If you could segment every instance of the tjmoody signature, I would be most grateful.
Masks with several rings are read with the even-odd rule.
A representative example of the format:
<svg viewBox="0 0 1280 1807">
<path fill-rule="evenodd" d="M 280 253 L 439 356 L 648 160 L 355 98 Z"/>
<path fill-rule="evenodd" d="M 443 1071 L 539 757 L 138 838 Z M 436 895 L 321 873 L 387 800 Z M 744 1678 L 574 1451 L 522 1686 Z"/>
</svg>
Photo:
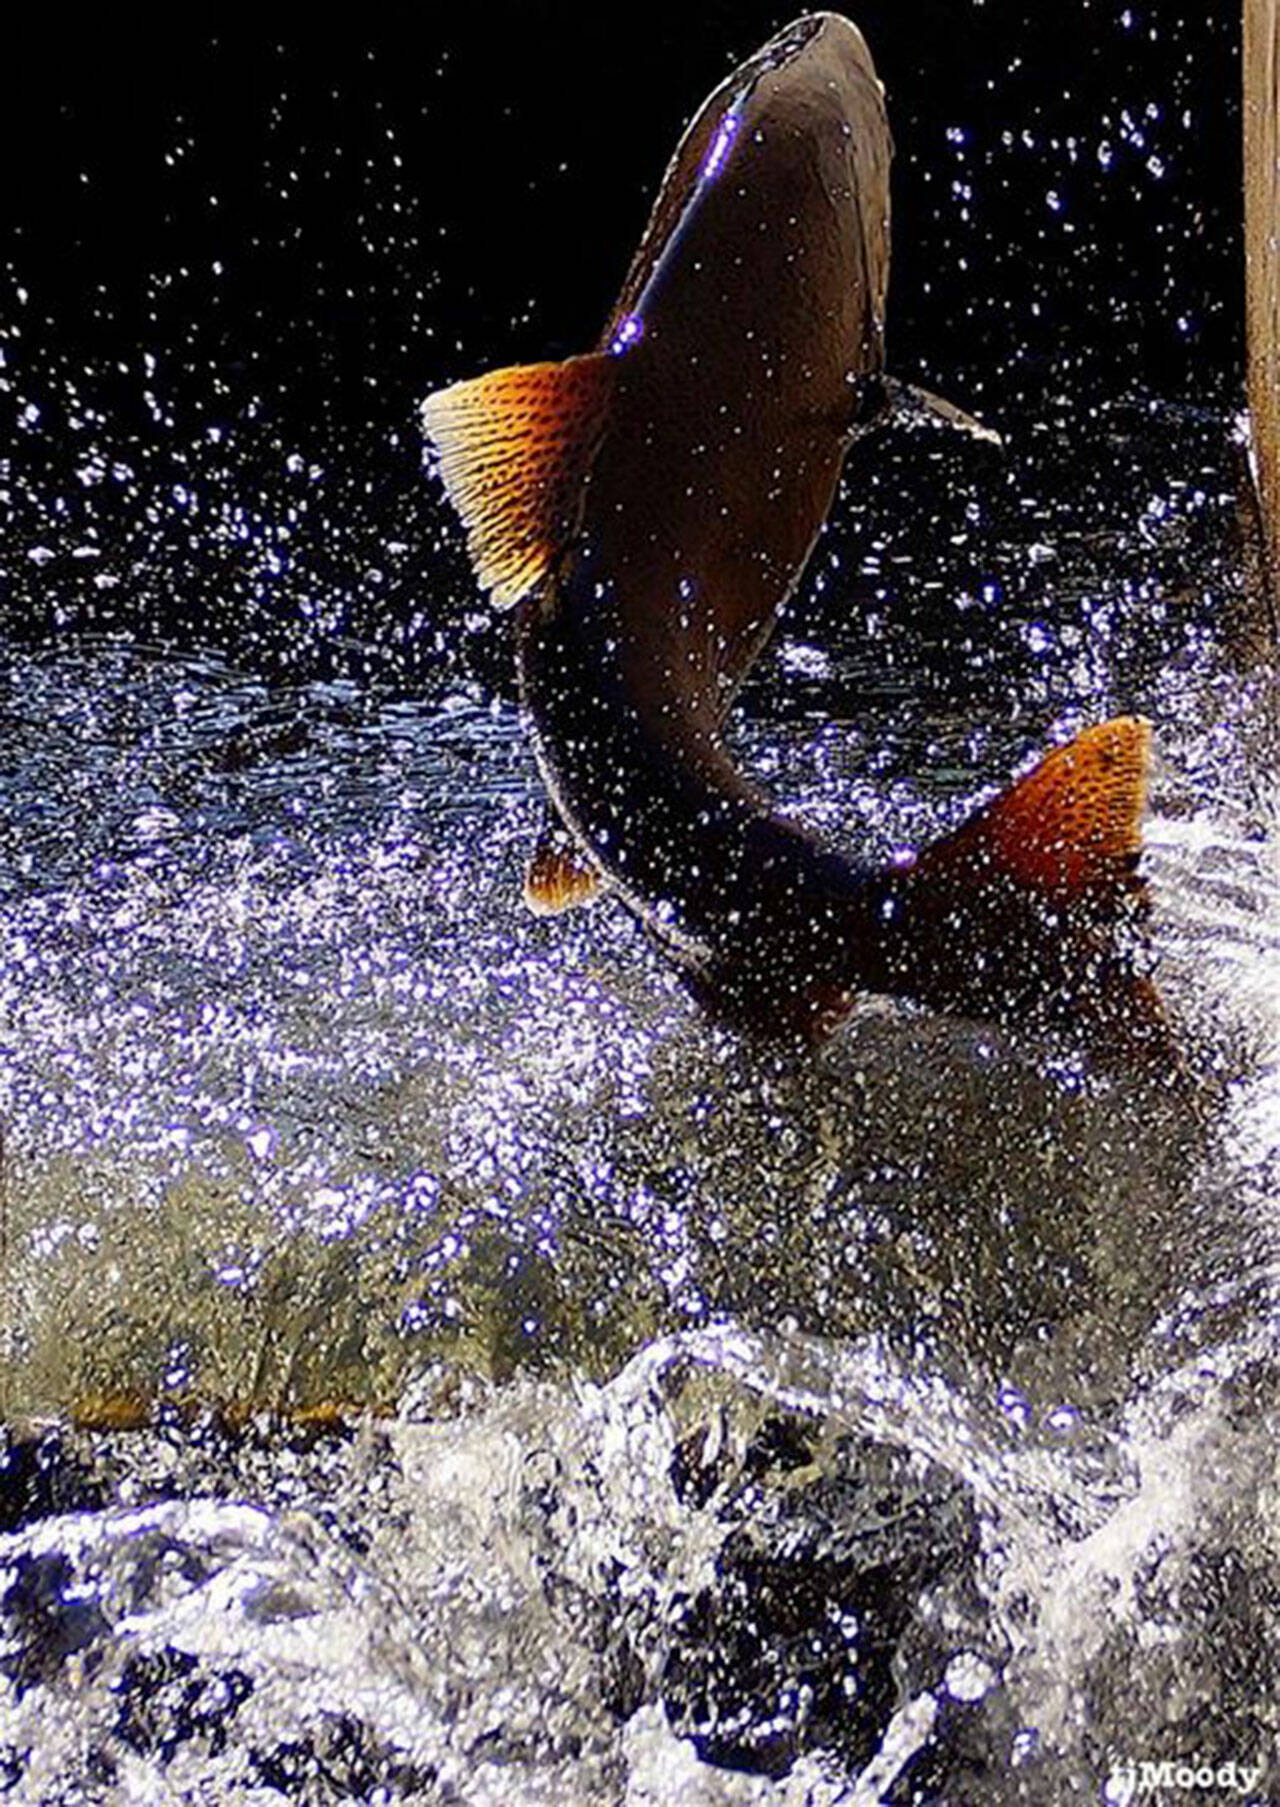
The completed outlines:
<svg viewBox="0 0 1280 1807">
<path fill-rule="evenodd" d="M 1198 1760 L 1166 1759 L 1125 1761 L 1114 1765 L 1108 1777 L 1106 1798 L 1120 1806 L 1139 1796 L 1159 1789 L 1204 1790 L 1212 1788 L 1246 1795 L 1259 1785 L 1264 1769 L 1264 1764 L 1243 1764 L 1233 1760 L 1215 1764 Z"/>
</svg>

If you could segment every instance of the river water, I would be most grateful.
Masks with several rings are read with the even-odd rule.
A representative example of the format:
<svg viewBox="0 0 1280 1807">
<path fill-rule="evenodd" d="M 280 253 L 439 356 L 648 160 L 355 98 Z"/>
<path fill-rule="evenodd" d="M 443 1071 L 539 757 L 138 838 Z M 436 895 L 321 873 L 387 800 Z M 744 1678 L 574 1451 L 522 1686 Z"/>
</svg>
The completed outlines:
<svg viewBox="0 0 1280 1807">
<path fill-rule="evenodd" d="M 0 1500 L 0 1797 L 21 1801 L 620 1803 L 1127 1802 L 1150 1761 L 1215 1772 L 1208 1798 L 1267 1800 L 1276 1786 L 1280 1329 L 1280 923 L 1274 679 L 1238 522 L 1239 434 L 1223 414 L 1120 397 L 1009 425 L 1007 454 L 895 429 L 858 454 L 802 596 L 738 711 L 741 757 L 832 838 L 886 850 L 939 833 L 1049 740 L 1122 708 L 1152 717 L 1159 753 L 1148 832 L 1153 972 L 1176 1028 L 1177 1071 L 1103 1064 L 1078 1047 L 869 999 L 821 1054 L 783 1059 L 708 1026 L 631 920 L 607 902 L 555 923 L 525 916 L 518 883 L 540 796 L 513 698 L 504 626 L 481 615 L 409 434 L 378 446 L 293 447 L 257 429 L 192 438 L 185 471 L 46 417 L 27 420 L 8 570 L 19 619 L 0 668 L 0 1113 L 3 1123 L 4 1488 Z"/>
</svg>

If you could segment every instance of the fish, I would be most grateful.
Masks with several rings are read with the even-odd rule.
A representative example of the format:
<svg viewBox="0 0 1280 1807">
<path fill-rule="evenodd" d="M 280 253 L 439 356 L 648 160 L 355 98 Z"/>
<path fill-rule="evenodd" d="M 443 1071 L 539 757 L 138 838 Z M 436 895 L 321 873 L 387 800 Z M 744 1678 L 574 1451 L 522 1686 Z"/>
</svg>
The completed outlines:
<svg viewBox="0 0 1280 1807">
<path fill-rule="evenodd" d="M 829 513 L 849 445 L 901 407 L 991 436 L 963 412 L 885 376 L 891 142 L 882 87 L 862 32 L 843 16 L 821 12 L 791 23 L 714 90 L 680 140 L 622 290 L 595 349 L 580 356 L 493 371 L 434 392 L 421 407 L 428 452 L 465 527 L 473 569 L 498 606 L 513 606 L 521 700 L 553 815 L 526 872 L 525 900 L 548 915 L 608 891 L 636 914 L 713 1015 L 748 1030 L 817 1044 L 835 1032 L 868 992 L 977 1016 L 1095 1013 L 1148 984 L 1132 974 L 1132 925 L 1147 908 L 1139 861 L 1152 732 L 1141 717 L 1122 717 L 1088 726 L 942 840 L 883 865 L 845 854 L 784 813 L 730 758 L 723 727 L 741 683 L 764 649 Z"/>
</svg>

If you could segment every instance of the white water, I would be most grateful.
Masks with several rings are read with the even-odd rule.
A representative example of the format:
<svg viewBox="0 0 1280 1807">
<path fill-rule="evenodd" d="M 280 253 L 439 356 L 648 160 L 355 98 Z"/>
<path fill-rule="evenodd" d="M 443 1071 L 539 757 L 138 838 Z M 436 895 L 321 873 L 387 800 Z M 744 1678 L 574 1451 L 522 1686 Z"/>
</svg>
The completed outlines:
<svg viewBox="0 0 1280 1807">
<path fill-rule="evenodd" d="M 246 658 L 72 634 L 12 651 L 4 674 L 0 934 L 6 1246 L 4 1416 L 12 1428 L 0 1554 L 0 1787 L 8 1800 L 847 1803 L 1123 1799 L 1128 1765 L 1165 1758 L 1268 1766 L 1255 1799 L 1274 1787 L 1277 1197 L 1280 1132 L 1280 898 L 1271 681 L 1236 661 L 1226 426 L 1169 413 L 1141 421 L 1141 479 L 1066 494 L 1024 527 L 1016 457 L 1007 512 L 953 567 L 901 551 L 930 531 L 889 504 L 901 446 L 820 558 L 814 592 L 744 707 L 744 755 L 831 833 L 889 847 L 935 833 L 1049 733 L 1123 706 L 1152 714 L 1161 751 L 1149 832 L 1156 972 L 1181 1032 L 1190 1083 L 1099 1069 L 1076 1049 L 870 1001 L 814 1061 L 778 1061 L 707 1028 L 632 923 L 605 906 L 553 925 L 522 915 L 518 868 L 537 821 L 537 788 L 514 709 L 463 635 L 427 674 L 285 681 Z M 345 1440 L 299 1428 L 339 1407 L 356 1416 Z M 984 560 L 1010 593 L 984 601 Z"/>
</svg>

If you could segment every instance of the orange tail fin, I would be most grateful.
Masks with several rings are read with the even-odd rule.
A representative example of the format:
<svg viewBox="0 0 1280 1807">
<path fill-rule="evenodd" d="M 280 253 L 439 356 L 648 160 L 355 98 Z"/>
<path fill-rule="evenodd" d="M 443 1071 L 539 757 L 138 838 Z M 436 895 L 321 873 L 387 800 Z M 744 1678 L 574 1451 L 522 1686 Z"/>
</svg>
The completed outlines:
<svg viewBox="0 0 1280 1807">
<path fill-rule="evenodd" d="M 606 354 L 592 354 L 559 362 L 505 368 L 433 393 L 422 405 L 423 430 L 436 453 L 444 485 L 467 530 L 468 550 L 477 576 L 499 606 L 513 605 L 546 574 L 572 531 L 582 487 L 604 427 L 616 372 L 616 361 Z"/>
<path fill-rule="evenodd" d="M 952 876 L 998 883 L 1064 902 L 1106 901 L 1132 891 L 1141 847 L 1141 820 L 1146 801 L 1150 766 L 1151 726 L 1142 718 L 1120 717 L 1095 725 L 1046 755 L 1032 770 L 950 835 L 924 849 L 913 867 L 913 878 Z"/>
<path fill-rule="evenodd" d="M 1150 727 L 1138 718 L 1118 718 L 1090 728 L 1044 757 L 1033 770 L 945 838 L 925 848 L 911 865 L 885 876 L 886 930 L 882 945 L 888 988 L 943 1009 L 1024 1022 L 1068 1020 L 1105 1039 L 1126 1037 L 1143 1023 L 1164 1024 L 1158 999 L 1134 958 L 1139 949 L 1121 925 L 1136 925 L 1145 910 L 1146 887 L 1137 870 L 1149 769 Z"/>
</svg>

